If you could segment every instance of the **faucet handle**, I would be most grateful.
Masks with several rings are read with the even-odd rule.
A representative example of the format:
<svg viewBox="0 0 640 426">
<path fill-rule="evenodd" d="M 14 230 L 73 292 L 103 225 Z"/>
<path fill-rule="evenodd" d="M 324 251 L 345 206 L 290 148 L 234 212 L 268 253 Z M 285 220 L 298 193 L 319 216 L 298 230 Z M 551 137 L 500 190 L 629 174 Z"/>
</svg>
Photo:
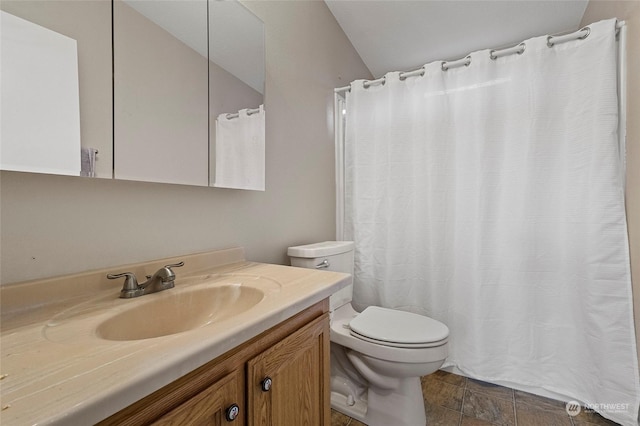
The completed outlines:
<svg viewBox="0 0 640 426">
<path fill-rule="evenodd" d="M 173 282 L 176 276 L 172 269 L 171 268 L 184 266 L 184 262 L 178 262 L 180 263 L 166 265 L 157 272 L 163 271 L 164 273 L 163 277 L 161 278 L 163 282 Z"/>
<path fill-rule="evenodd" d="M 113 274 L 107 274 L 107 279 L 115 279 L 123 277 L 126 277 L 124 283 L 123 290 L 136 290 L 138 287 L 138 283 L 135 274 L 128 272 Z"/>
<path fill-rule="evenodd" d="M 160 270 L 165 269 L 169 270 L 166 272 L 171 274 L 168 275 L 174 274 L 172 275 L 176 276 L 175 275 L 171 269 L 171 268 L 176 267 L 180 267 L 184 265 L 184 262 L 180 262 L 175 264 L 166 265 Z M 147 280 L 152 278 L 152 275 L 146 275 Z"/>
<path fill-rule="evenodd" d="M 180 267 L 184 266 L 184 262 L 182 260 L 181 262 L 174 264 L 166 265 L 163 267 L 167 268 Z"/>
</svg>

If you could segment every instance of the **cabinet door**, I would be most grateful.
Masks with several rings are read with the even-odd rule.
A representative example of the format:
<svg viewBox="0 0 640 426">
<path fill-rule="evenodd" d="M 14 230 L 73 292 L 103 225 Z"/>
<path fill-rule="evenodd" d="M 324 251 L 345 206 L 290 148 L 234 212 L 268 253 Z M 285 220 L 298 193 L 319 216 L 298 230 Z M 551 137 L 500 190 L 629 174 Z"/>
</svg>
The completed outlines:
<svg viewBox="0 0 640 426">
<path fill-rule="evenodd" d="M 152 424 L 157 426 L 182 425 L 202 426 L 233 425 L 244 425 L 245 411 L 243 385 L 244 374 L 240 369 L 227 375 L 191 399 L 165 415 Z M 239 409 L 237 417 L 233 420 L 227 420 L 227 411 L 236 403 Z"/>
<path fill-rule="evenodd" d="M 247 363 L 248 425 L 282 426 L 289 425 L 328 426 L 330 422 L 329 367 L 329 319 L 327 313 L 315 320 L 252 359 Z M 270 382 L 265 386 L 265 380 Z"/>
<path fill-rule="evenodd" d="M 113 2 L 114 110 L 114 178 L 119 179 L 204 186 L 208 186 L 208 94 L 207 23 L 207 0 L 176 1 L 118 0 Z"/>
</svg>

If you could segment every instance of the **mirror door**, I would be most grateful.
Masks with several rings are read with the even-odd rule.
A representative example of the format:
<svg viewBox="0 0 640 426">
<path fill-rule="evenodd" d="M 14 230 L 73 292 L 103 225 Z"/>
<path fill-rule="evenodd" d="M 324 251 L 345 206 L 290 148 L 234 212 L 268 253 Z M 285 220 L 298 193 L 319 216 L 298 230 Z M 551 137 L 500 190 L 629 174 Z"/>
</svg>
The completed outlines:
<svg viewBox="0 0 640 426">
<path fill-rule="evenodd" d="M 210 185 L 218 187 L 264 190 L 265 134 L 264 88 L 265 84 L 265 35 L 263 22 L 239 2 L 231 1 L 209 0 L 209 91 L 210 155 L 209 166 Z"/>
<path fill-rule="evenodd" d="M 2 102 L 0 140 L 1 169 L 37 173 L 78 175 L 112 178 L 112 89 L 111 0 L 88 1 L 1 0 L 2 20 L 0 27 L 0 38 Z M 90 161 L 82 161 L 85 153 L 90 153 Z"/>
<path fill-rule="evenodd" d="M 206 0 L 175 0 L 159 1 L 137 0 L 114 0 L 114 177 L 120 179 L 208 186 L 208 127 L 207 4 Z"/>
</svg>

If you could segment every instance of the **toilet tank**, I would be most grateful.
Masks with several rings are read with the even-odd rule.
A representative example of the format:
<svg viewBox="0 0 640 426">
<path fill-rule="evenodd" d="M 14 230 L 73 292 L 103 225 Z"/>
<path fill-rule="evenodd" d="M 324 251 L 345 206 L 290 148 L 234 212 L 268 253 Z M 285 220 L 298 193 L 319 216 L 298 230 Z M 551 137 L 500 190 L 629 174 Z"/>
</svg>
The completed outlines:
<svg viewBox="0 0 640 426">
<path fill-rule="evenodd" d="M 328 241 L 319 243 L 297 246 L 288 248 L 288 255 L 290 258 L 292 266 L 306 268 L 347 273 L 353 275 L 354 261 L 354 243 L 351 241 Z M 330 310 L 332 311 L 346 304 L 351 302 L 353 290 L 353 277 L 350 284 L 346 287 L 333 294 L 330 298 Z"/>
</svg>

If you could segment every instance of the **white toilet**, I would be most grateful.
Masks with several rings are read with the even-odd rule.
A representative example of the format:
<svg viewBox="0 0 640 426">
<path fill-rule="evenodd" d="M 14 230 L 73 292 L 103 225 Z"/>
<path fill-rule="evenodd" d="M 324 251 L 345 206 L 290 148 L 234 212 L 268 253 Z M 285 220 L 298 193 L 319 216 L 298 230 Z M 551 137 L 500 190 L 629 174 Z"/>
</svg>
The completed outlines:
<svg viewBox="0 0 640 426">
<path fill-rule="evenodd" d="M 433 319 L 412 313 L 372 306 L 359 313 L 351 306 L 353 284 L 332 295 L 330 300 L 331 322 L 331 403 L 333 408 L 370 426 L 421 426 L 426 424 L 426 419 L 420 377 L 435 372 L 443 363 L 448 354 L 448 341 L 449 331 L 447 326 Z M 331 241 L 288 248 L 292 266 L 349 273 L 353 274 L 354 242 Z"/>
</svg>

